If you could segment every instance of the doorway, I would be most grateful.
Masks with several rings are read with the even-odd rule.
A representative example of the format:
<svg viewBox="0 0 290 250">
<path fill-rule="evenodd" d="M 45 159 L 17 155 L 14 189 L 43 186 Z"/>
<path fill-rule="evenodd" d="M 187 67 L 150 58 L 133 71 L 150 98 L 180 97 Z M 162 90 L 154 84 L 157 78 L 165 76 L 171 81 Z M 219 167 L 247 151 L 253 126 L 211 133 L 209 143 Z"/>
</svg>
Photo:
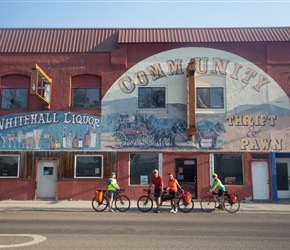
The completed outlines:
<svg viewBox="0 0 290 250">
<path fill-rule="evenodd" d="M 36 198 L 39 199 L 54 199 L 56 198 L 56 194 L 57 172 L 57 161 L 55 160 L 39 160 L 38 163 L 38 170 L 37 189 L 37 193 Z"/>
<path fill-rule="evenodd" d="M 197 186 L 197 168 L 196 159 L 181 158 L 177 158 L 179 159 L 176 159 L 176 178 L 180 184 L 182 188 L 186 191 L 188 191 L 192 194 L 192 198 L 196 200 L 197 192 L 196 188 Z"/>
<path fill-rule="evenodd" d="M 268 200 L 269 198 L 269 179 L 268 166 L 268 162 L 264 161 L 266 162 L 258 161 L 260 162 L 252 162 L 252 174 L 253 194 L 253 199 L 260 200 L 258 199 L 264 200 L 264 199 Z"/>
<path fill-rule="evenodd" d="M 277 181 L 278 199 L 283 199 L 290 198 L 290 191 L 289 193 L 290 185 L 290 177 L 289 173 L 290 173 L 289 165 L 289 161 L 279 161 L 276 163 Z"/>
</svg>

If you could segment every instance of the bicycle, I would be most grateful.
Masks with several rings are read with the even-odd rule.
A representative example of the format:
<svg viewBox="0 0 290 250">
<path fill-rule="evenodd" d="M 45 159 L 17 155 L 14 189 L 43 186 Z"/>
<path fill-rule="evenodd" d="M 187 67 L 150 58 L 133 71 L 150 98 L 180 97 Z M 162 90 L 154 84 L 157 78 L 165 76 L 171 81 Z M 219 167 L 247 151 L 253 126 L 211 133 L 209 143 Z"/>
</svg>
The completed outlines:
<svg viewBox="0 0 290 250">
<path fill-rule="evenodd" d="M 202 198 L 200 202 L 201 209 L 206 212 L 210 212 L 214 211 L 217 207 L 217 204 L 219 204 L 219 202 L 217 198 L 218 196 L 218 194 L 214 192 L 211 192 L 210 194 Z M 238 211 L 240 208 L 240 203 L 238 199 L 234 202 L 230 200 L 230 195 L 226 190 L 223 197 L 222 206 L 222 208 L 228 212 L 230 213 L 234 213 Z"/>
<path fill-rule="evenodd" d="M 154 193 L 151 193 L 150 188 L 149 190 L 145 189 L 143 191 L 148 194 L 140 197 L 137 201 L 137 206 L 140 211 L 144 212 L 148 212 L 152 209 L 153 205 L 153 199 L 156 203 L 156 198 L 154 197 Z M 176 196 L 177 202 L 177 206 L 179 210 L 185 213 L 186 213 L 190 212 L 193 208 L 194 207 L 194 203 L 192 199 L 191 198 L 191 202 L 188 204 L 184 204 L 182 196 L 179 192 L 177 198 Z M 161 197 L 161 204 L 159 205 L 162 205 L 162 202 L 167 201 L 172 199 L 172 196 L 166 193 L 168 192 L 164 191 L 163 190 Z"/>
<path fill-rule="evenodd" d="M 119 194 L 125 191 L 125 189 L 119 189 L 121 190 L 116 190 L 114 194 L 113 203 L 115 207 L 118 211 L 123 212 L 127 211 L 130 207 L 131 203 L 129 198 L 128 197 L 124 195 L 121 195 Z M 100 212 L 104 211 L 109 205 L 108 199 L 106 198 L 108 190 L 101 190 L 102 192 L 102 200 L 98 202 L 95 196 L 92 200 L 92 206 L 95 211 Z"/>
</svg>

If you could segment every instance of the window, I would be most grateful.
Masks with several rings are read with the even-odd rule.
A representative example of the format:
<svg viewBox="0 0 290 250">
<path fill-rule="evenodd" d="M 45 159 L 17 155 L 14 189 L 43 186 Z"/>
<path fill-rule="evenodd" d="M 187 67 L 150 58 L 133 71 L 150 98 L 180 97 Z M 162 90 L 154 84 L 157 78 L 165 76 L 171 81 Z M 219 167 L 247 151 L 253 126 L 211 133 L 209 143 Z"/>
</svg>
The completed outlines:
<svg viewBox="0 0 290 250">
<path fill-rule="evenodd" d="M 148 185 L 151 181 L 150 179 L 152 175 L 154 169 L 160 170 L 159 169 L 159 155 L 157 154 L 130 154 L 130 185 L 134 185 L 139 184 Z"/>
<path fill-rule="evenodd" d="M 139 87 L 138 90 L 138 108 L 165 108 L 165 88 L 163 87 Z"/>
<path fill-rule="evenodd" d="M 73 91 L 73 99 L 72 104 L 73 102 L 73 108 L 98 108 L 99 106 L 99 88 L 74 88 Z"/>
<path fill-rule="evenodd" d="M 218 174 L 219 178 L 222 182 L 223 184 L 228 185 L 243 185 L 243 159 L 242 154 L 215 154 L 214 157 L 214 172 Z"/>
<path fill-rule="evenodd" d="M 77 178 L 102 178 L 103 174 L 103 156 L 97 155 L 76 155 L 75 158 L 75 162 L 74 177 Z"/>
<path fill-rule="evenodd" d="M 19 173 L 19 155 L 0 155 L 0 177 L 9 178 L 7 177 L 12 177 L 17 178 Z"/>
<path fill-rule="evenodd" d="M 24 89 L 8 88 L 3 88 L 2 91 L 2 102 L 1 107 L 4 109 L 23 108 L 27 108 L 28 94 L 28 89 Z"/>
<path fill-rule="evenodd" d="M 252 159 L 255 160 L 265 160 L 263 159 L 268 160 L 269 159 L 269 155 L 267 154 L 252 154 Z"/>
<path fill-rule="evenodd" d="M 288 166 L 288 162 L 278 162 L 276 163 L 277 179 L 277 188 L 279 191 L 283 190 L 288 192 L 289 190 L 289 183 Z"/>
<path fill-rule="evenodd" d="M 223 109 L 224 107 L 224 91 L 222 87 L 214 87 L 208 88 L 210 87 L 205 88 L 199 87 L 195 90 L 197 90 L 197 105 L 196 103 L 197 108 L 212 109 Z"/>
</svg>

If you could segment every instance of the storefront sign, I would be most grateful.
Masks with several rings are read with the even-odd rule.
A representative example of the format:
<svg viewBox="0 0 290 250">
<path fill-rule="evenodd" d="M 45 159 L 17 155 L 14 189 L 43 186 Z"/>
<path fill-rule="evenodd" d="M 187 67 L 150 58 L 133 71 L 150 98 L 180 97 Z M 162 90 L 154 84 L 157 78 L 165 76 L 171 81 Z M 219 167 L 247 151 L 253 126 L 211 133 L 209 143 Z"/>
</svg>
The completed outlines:
<svg viewBox="0 0 290 250">
<path fill-rule="evenodd" d="M 3 150 L 98 150 L 100 141 L 100 121 L 99 117 L 85 114 L 66 112 L 34 112 L 5 116 L 1 117 L 0 122 L 0 149 Z"/>
</svg>

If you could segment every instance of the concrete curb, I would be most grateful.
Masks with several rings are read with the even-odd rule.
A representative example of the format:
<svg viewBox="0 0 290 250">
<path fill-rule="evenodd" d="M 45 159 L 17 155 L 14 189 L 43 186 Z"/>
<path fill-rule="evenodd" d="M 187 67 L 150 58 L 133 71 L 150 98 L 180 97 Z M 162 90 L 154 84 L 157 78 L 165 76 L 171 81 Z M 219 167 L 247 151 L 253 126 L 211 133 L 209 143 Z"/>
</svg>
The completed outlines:
<svg viewBox="0 0 290 250">
<path fill-rule="evenodd" d="M 74 211 L 83 212 L 94 212 L 91 201 L 76 201 L 62 200 L 58 201 L 52 200 L 30 200 L 26 201 L 6 200 L 2 200 L 0 203 L 0 211 L 52 211 L 66 211 L 70 212 Z M 239 213 L 290 213 L 290 201 L 288 200 L 281 203 L 265 203 L 260 202 L 256 203 L 252 202 L 242 203 L 240 208 Z M 131 203 L 130 209 L 127 211 L 136 212 L 141 212 L 137 207 L 137 201 L 133 200 Z M 203 212 L 200 207 L 199 201 L 195 200 L 194 203 L 194 208 L 191 212 Z M 169 209 L 169 204 L 164 203 L 161 208 L 161 210 L 165 210 Z"/>
</svg>

